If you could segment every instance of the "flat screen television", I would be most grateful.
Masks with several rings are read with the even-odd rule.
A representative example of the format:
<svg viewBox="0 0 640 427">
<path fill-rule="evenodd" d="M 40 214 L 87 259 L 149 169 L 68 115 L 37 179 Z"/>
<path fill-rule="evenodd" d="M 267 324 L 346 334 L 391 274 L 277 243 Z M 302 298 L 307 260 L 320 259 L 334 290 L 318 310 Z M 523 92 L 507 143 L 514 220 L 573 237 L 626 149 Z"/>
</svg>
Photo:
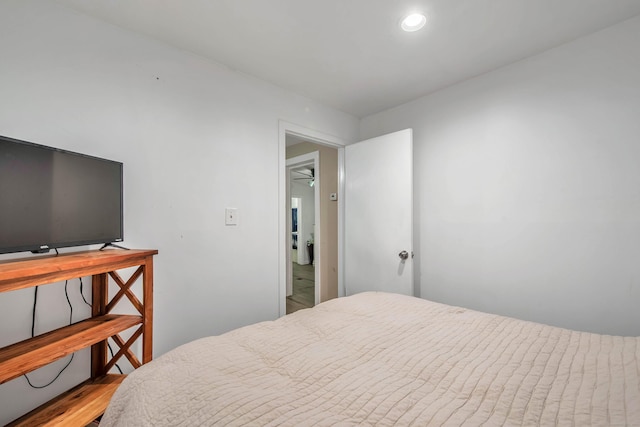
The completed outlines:
<svg viewBox="0 0 640 427">
<path fill-rule="evenodd" d="M 0 253 L 28 251 L 47 253 L 49 249 L 94 244 L 107 244 L 123 241 L 123 163 L 0 136 Z"/>
</svg>

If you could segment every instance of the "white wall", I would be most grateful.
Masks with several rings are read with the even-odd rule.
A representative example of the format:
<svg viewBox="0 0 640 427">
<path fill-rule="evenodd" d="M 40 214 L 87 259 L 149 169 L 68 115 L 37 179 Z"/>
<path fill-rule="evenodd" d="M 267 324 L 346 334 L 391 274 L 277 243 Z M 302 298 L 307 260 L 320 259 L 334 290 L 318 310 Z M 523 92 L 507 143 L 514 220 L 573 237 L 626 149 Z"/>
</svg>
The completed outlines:
<svg viewBox="0 0 640 427">
<path fill-rule="evenodd" d="M 396 108 L 361 120 L 362 139 L 409 127 L 414 128 L 416 276 L 424 298 L 576 329 L 605 333 L 640 335 L 640 78 L 640 17 Z"/>
<path fill-rule="evenodd" d="M 125 162 L 125 247 L 159 249 L 155 264 L 155 302 L 154 349 L 156 356 L 197 337 L 218 334 L 239 326 L 278 317 L 278 119 L 282 119 L 348 140 L 357 139 L 358 119 L 281 89 L 232 71 L 225 67 L 109 25 L 103 24 L 44 0 L 3 0 L 0 4 L 0 134 Z M 78 381 L 69 378 L 89 375 L 88 357 L 83 364 L 73 365 L 54 386 L 39 392 L 27 388 L 22 377 L 0 386 L 0 425 Z M 20 291 L 10 295 L 0 295 L 0 336 L 6 345 L 29 336 L 32 291 Z M 42 286 L 39 328 L 64 325 L 68 315 L 61 285 Z M 224 227 L 224 207 L 238 207 L 240 224 L 236 227 Z M 80 319 L 83 309 L 74 281 L 72 298 Z"/>
</svg>

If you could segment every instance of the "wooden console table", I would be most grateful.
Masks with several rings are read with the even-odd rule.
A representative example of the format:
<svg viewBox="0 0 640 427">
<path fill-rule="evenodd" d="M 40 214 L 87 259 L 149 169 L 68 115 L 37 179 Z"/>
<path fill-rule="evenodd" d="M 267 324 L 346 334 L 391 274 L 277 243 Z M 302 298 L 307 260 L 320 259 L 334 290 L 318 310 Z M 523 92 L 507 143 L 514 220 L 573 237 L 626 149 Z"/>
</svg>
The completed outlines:
<svg viewBox="0 0 640 427">
<path fill-rule="evenodd" d="M 121 357 L 126 357 L 135 369 L 152 360 L 153 284 L 153 256 L 157 254 L 157 250 L 98 250 L 0 262 L 0 293 L 92 275 L 92 316 L 87 319 L 8 346 L 0 349 L 0 385 L 86 347 L 91 347 L 91 374 L 88 380 L 12 422 L 8 426 L 58 425 L 85 426 L 102 414 L 124 376 L 108 373 Z M 139 313 L 135 315 L 109 314 L 125 295 Z M 132 291 L 131 286 L 142 277 L 143 298 L 141 302 Z M 142 338 L 142 361 L 130 350 L 131 346 L 138 338 Z M 138 267 L 128 280 L 124 281 L 117 271 L 128 267 Z M 111 337 L 120 349 L 109 360 L 107 341 Z M 119 286 L 118 291 L 110 300 L 108 296 L 109 277 Z M 128 340 L 123 340 L 119 333 L 138 325 L 138 327 Z"/>
</svg>

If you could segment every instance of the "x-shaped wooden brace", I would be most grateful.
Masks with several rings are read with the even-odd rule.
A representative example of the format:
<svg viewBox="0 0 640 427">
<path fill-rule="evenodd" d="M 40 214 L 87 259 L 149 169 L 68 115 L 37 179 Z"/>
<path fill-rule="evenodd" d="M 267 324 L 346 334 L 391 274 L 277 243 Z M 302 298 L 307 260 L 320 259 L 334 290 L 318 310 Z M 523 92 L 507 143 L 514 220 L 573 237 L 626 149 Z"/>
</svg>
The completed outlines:
<svg viewBox="0 0 640 427">
<path fill-rule="evenodd" d="M 132 286 L 144 272 L 143 266 L 140 266 L 129 279 L 125 282 L 119 274 L 115 271 L 109 272 L 109 275 L 120 288 L 118 292 L 106 306 L 106 314 L 110 312 L 125 295 L 139 313 L 144 316 L 143 305 L 132 291 L 131 288 Z M 143 331 L 143 326 L 141 325 L 126 342 L 122 338 L 118 333 L 111 337 L 120 349 L 109 361 L 105 367 L 105 372 L 109 371 L 124 354 L 134 368 L 135 369 L 143 365 L 129 347 L 139 338 Z"/>
</svg>

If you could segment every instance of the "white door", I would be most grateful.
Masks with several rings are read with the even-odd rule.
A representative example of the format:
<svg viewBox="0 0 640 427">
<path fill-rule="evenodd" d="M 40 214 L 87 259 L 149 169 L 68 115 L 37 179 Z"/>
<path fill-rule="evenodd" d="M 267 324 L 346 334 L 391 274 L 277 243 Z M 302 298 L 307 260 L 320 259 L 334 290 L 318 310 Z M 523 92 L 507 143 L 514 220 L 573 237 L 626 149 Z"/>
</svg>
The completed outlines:
<svg viewBox="0 0 640 427">
<path fill-rule="evenodd" d="M 344 281 L 346 296 L 366 291 L 380 291 L 414 295 L 412 250 L 413 218 L 413 187 L 412 128 L 401 131 L 359 142 L 345 147 L 345 200 L 344 249 Z"/>
</svg>

